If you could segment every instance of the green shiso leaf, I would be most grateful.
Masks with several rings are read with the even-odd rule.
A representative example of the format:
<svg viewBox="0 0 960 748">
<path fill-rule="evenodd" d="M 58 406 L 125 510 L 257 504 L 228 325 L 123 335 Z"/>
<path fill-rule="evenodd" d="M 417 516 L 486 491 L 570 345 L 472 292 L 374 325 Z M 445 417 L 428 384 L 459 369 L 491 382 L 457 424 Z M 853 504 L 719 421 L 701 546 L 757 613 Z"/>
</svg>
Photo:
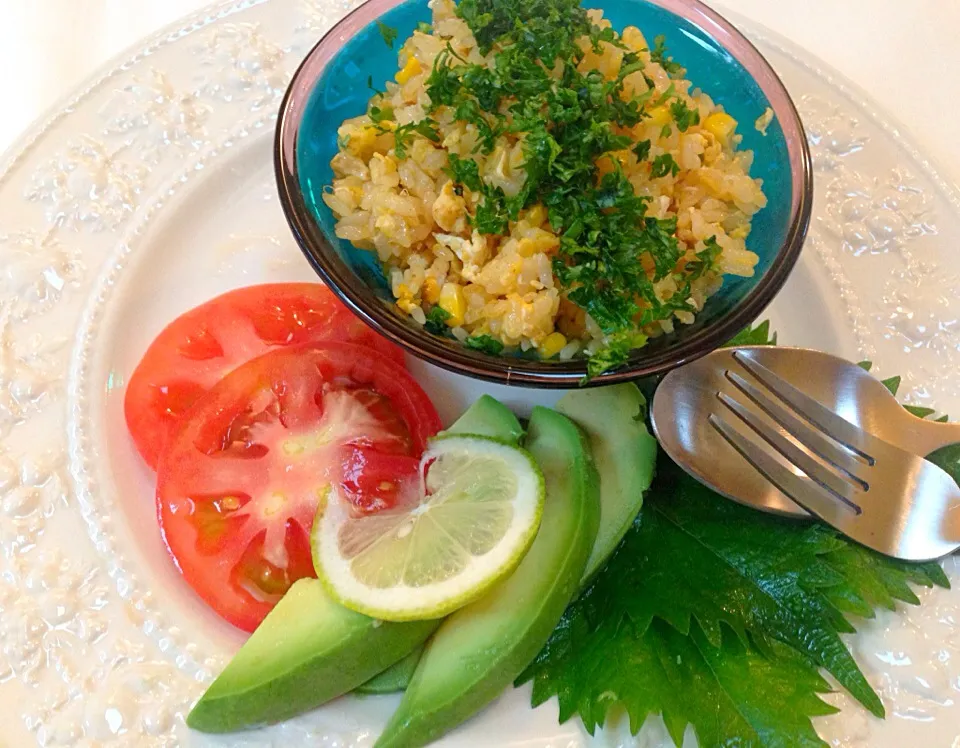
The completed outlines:
<svg viewBox="0 0 960 748">
<path fill-rule="evenodd" d="M 673 741 L 681 746 L 687 725 L 693 726 L 701 746 L 822 746 L 810 719 L 835 711 L 819 697 L 831 689 L 820 674 L 823 669 L 875 716 L 884 716 L 883 706 L 840 636 L 856 631 L 850 616 L 872 617 L 876 609 L 895 610 L 897 603 L 920 604 L 912 586 L 950 586 L 938 563 L 913 564 L 889 559 L 843 538 L 826 525 L 795 522 L 757 512 L 714 494 L 663 456 L 640 516 L 609 563 L 586 592 L 571 605 L 547 645 L 517 682 L 533 681 L 533 704 L 558 696 L 561 722 L 578 714 L 591 734 L 614 711 L 625 710 L 635 734 L 649 715 L 662 714 Z M 775 344 L 767 322 L 738 334 L 733 345 Z M 960 444 L 929 456 L 956 479 L 960 478 Z M 900 381 L 895 378 L 884 383 L 894 393 Z"/>
</svg>

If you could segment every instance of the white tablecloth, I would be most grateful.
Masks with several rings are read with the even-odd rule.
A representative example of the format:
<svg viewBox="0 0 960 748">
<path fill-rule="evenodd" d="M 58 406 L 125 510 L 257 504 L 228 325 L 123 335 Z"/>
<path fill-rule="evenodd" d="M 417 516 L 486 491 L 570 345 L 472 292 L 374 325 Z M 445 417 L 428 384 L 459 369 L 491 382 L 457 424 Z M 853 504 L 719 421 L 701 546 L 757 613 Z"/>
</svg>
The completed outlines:
<svg viewBox="0 0 960 748">
<path fill-rule="evenodd" d="M 914 136 L 924 153 L 940 164 L 946 177 L 960 183 L 960 52 L 955 36 L 960 28 L 960 1 L 946 0 L 723 0 L 725 7 L 761 23 L 796 42 L 846 74 L 870 94 Z M 26 127 L 106 61 L 147 34 L 206 4 L 205 0 L 0 0 L 0 149 L 6 149 Z"/>
</svg>

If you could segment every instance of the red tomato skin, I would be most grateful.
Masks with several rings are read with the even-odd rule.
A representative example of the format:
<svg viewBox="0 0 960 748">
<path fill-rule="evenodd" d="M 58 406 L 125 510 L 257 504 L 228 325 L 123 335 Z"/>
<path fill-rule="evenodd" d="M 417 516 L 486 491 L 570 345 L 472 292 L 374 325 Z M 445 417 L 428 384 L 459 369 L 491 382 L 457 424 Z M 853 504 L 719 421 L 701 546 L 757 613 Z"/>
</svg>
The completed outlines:
<svg viewBox="0 0 960 748">
<path fill-rule="evenodd" d="M 372 351 L 352 344 L 330 342 L 308 346 L 278 348 L 238 368 L 198 399 L 181 420 L 158 466 L 157 511 L 162 537 L 178 570 L 199 596 L 226 620 L 244 631 L 254 631 L 292 582 L 303 576 L 314 576 L 307 539 L 319 501 L 315 486 L 337 483 L 358 511 L 366 512 L 391 505 L 395 494 L 385 486 L 388 474 L 401 486 L 415 479 L 419 456 L 442 425 L 427 395 L 404 369 Z M 350 437 L 303 465 L 284 462 L 287 446 L 302 434 L 312 435 L 336 402 L 351 402 L 357 398 L 385 431 L 350 432 Z M 243 514 L 254 499 L 275 495 L 294 496 L 289 512 L 269 523 L 256 513 Z M 286 569 L 264 558 L 271 531 L 280 534 L 281 520 L 288 562 Z M 244 572 L 258 575 L 260 585 L 245 584 Z M 385 402 L 376 401 L 370 393 L 379 393 Z M 258 433 L 275 439 L 259 441 Z"/>
<path fill-rule="evenodd" d="M 356 343 L 402 365 L 404 361 L 402 350 L 367 326 L 343 305 L 326 286 L 316 283 L 280 283 L 251 286 L 228 292 L 185 313 L 168 325 L 150 345 L 127 384 L 124 405 L 125 418 L 136 448 L 149 467 L 156 469 L 160 455 L 183 414 L 207 391 L 225 375 L 247 361 L 278 347 L 316 343 L 328 340 Z"/>
</svg>

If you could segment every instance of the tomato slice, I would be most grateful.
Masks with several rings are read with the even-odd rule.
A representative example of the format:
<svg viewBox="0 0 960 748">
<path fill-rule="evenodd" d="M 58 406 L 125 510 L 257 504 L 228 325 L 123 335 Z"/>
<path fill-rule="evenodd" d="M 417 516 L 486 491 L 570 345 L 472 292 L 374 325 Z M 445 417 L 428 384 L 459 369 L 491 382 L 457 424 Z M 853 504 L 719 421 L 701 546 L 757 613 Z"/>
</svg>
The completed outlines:
<svg viewBox="0 0 960 748">
<path fill-rule="evenodd" d="M 139 452 L 150 467 L 155 468 L 160 454 L 183 413 L 227 373 L 274 348 L 330 340 L 356 343 L 370 348 L 391 360 L 403 364 L 403 353 L 400 349 L 367 326 L 345 307 L 328 288 L 320 284 L 286 283 L 252 286 L 227 293 L 187 312 L 164 329 L 151 345 L 130 379 L 125 398 L 125 414 L 128 427 Z"/>
<path fill-rule="evenodd" d="M 220 615 L 243 630 L 252 631 L 298 578 L 315 576 L 309 548 L 309 534 L 320 499 L 325 498 L 330 485 L 336 483 L 360 513 L 392 506 L 417 485 L 419 457 L 428 439 L 440 429 L 439 417 L 425 393 L 403 368 L 371 350 L 344 343 L 324 343 L 316 346 L 278 349 L 239 367 L 201 397 L 180 423 L 159 463 L 157 497 L 159 519 L 164 540 L 184 578 Z"/>
</svg>

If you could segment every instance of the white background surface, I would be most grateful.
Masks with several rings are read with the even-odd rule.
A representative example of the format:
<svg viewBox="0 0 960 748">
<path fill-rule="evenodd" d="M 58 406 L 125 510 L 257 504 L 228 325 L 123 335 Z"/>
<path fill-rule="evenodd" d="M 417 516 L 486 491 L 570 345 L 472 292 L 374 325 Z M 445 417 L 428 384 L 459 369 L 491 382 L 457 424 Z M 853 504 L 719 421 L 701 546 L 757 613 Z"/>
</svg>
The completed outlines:
<svg viewBox="0 0 960 748">
<path fill-rule="evenodd" d="M 945 177 L 960 183 L 960 46 L 955 42 L 960 23 L 960 3 L 956 0 L 724 0 L 725 7 L 754 19 L 805 47 L 855 81 L 907 128 L 925 154 L 941 165 Z M 105 62 L 152 31 L 208 4 L 205 0 L 0 0 L 0 150 L 5 150 L 26 127 Z"/>
</svg>

